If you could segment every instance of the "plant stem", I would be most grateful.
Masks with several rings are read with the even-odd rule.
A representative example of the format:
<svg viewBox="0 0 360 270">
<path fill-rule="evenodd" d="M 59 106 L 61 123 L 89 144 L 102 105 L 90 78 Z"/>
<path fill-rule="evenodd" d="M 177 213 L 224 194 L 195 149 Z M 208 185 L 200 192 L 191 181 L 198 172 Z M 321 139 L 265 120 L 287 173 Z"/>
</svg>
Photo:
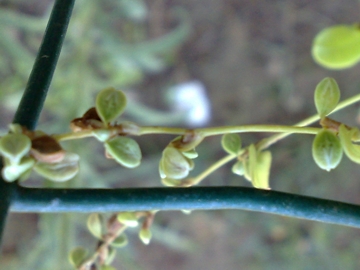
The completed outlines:
<svg viewBox="0 0 360 270">
<path fill-rule="evenodd" d="M 236 156 L 232 155 L 228 155 L 214 163 L 208 168 L 197 176 L 184 181 L 185 182 L 190 184 L 186 186 L 189 186 L 198 184 L 205 178 L 213 172 L 222 166 L 236 158 Z M 258 150 L 263 150 L 267 148 L 278 141 L 292 134 L 293 133 L 280 133 L 282 134 L 277 134 L 269 137 L 262 140 L 256 144 Z M 354 96 L 339 103 L 337 107 L 331 112 L 331 114 L 342 109 L 359 101 L 360 101 L 360 94 Z M 309 125 L 319 120 L 320 119 L 319 115 L 313 115 L 301 121 L 294 125 L 294 127 L 301 127 Z"/>
<path fill-rule="evenodd" d="M 219 127 L 201 128 L 193 130 L 196 133 L 200 134 L 204 137 L 206 137 L 231 133 L 259 132 L 267 132 L 276 133 L 285 132 L 288 134 L 294 133 L 303 134 L 316 134 L 320 130 L 319 128 L 305 127 L 288 126 L 276 125 L 244 125 L 242 126 L 231 126 Z M 151 134 L 162 134 L 183 135 L 190 131 L 189 129 L 183 128 L 158 127 L 156 126 L 149 126 L 147 127 L 140 127 L 139 132 L 135 133 L 130 133 L 129 135 L 141 136 Z M 69 133 L 54 135 L 53 136 L 56 140 L 61 141 L 86 138 L 94 136 L 92 131 L 88 130 L 73 133 Z M 111 127 L 108 129 L 104 129 L 104 131 L 111 129 L 116 129 L 116 127 Z"/>
<path fill-rule="evenodd" d="M 278 141 L 292 134 L 290 133 L 281 133 L 283 134 L 279 134 L 271 136 L 262 140 L 257 144 L 257 148 L 260 150 L 266 149 L 267 148 Z M 338 105 L 330 114 L 334 113 L 340 110 L 357 102 L 360 101 L 360 94 L 358 94 L 343 101 L 338 104 Z M 309 125 L 319 120 L 321 120 L 320 119 L 319 115 L 314 115 L 312 116 L 307 118 L 301 121 L 294 125 L 294 126 L 301 127 Z"/>
<path fill-rule="evenodd" d="M 209 167 L 201 173 L 195 177 L 194 178 L 190 178 L 184 181 L 185 184 L 186 182 L 186 186 L 191 186 L 199 184 L 201 181 L 213 172 L 219 168 L 237 157 L 236 155 L 228 155 L 226 156 L 214 163 Z"/>
</svg>

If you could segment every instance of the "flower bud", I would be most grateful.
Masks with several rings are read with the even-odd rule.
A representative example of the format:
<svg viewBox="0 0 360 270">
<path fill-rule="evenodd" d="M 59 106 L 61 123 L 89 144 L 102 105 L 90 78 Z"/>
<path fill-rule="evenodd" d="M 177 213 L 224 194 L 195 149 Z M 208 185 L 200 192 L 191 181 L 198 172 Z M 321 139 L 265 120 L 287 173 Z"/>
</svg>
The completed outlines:
<svg viewBox="0 0 360 270">
<path fill-rule="evenodd" d="M 162 178 L 169 178 L 177 180 L 178 179 L 182 179 L 186 177 L 189 173 L 189 172 L 193 167 L 194 166 L 192 160 L 189 159 L 182 154 L 179 150 L 172 147 L 166 147 L 164 151 L 163 152 L 162 157 L 160 161 L 160 173 Z"/>
<path fill-rule="evenodd" d="M 146 245 L 148 245 L 149 244 L 152 237 L 152 235 L 151 231 L 147 228 L 142 228 L 139 232 L 139 237 L 142 242 Z"/>
</svg>

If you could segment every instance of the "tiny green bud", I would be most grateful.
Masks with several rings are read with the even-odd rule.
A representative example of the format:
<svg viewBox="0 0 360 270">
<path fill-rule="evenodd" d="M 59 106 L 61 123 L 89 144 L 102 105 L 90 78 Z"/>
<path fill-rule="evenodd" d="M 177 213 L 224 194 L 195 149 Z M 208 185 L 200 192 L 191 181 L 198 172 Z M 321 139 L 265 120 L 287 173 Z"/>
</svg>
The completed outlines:
<svg viewBox="0 0 360 270">
<path fill-rule="evenodd" d="M 182 179 L 186 177 L 189 173 L 189 171 L 193 168 L 193 164 L 190 159 L 186 158 L 179 150 L 172 147 L 166 147 L 164 151 L 163 152 L 162 157 L 160 161 L 161 163 L 160 167 L 162 176 L 176 180 L 177 179 Z"/>
<path fill-rule="evenodd" d="M 360 59 L 360 33 L 358 25 L 334 25 L 336 26 L 329 27 L 323 30 L 317 34 L 313 42 L 312 49 L 312 55 L 315 61 L 319 64 L 327 68 L 334 69 L 341 69 L 348 68 L 356 64 Z"/>
<path fill-rule="evenodd" d="M 73 267 L 78 268 L 85 260 L 87 256 L 88 252 L 87 250 L 82 247 L 76 247 L 70 252 L 69 257 L 69 261 Z"/>
<path fill-rule="evenodd" d="M 123 233 L 117 237 L 112 243 L 111 241 L 111 246 L 115 248 L 121 248 L 127 245 L 128 243 L 128 239 L 126 235 L 126 234 Z"/>
<path fill-rule="evenodd" d="M 150 230 L 146 228 L 147 229 L 143 228 L 139 231 L 139 237 L 142 242 L 146 245 L 148 245 L 149 244 L 152 237 L 152 234 Z"/>
<path fill-rule="evenodd" d="M 239 135 L 237 134 L 230 133 L 228 134 L 224 134 L 221 139 L 221 143 L 222 147 L 227 153 L 235 155 L 238 155 L 241 149 L 241 139 Z"/>
<path fill-rule="evenodd" d="M 7 134 L 0 138 L 0 154 L 9 160 L 12 164 L 16 164 L 19 163 L 23 156 L 24 157 L 30 150 L 31 146 L 31 142 L 30 138 L 23 134 L 18 133 L 14 134 L 13 133 L 11 134 Z"/>
<path fill-rule="evenodd" d="M 340 99 L 340 91 L 337 83 L 334 78 L 326 77 L 317 85 L 315 90 L 314 97 L 315 105 L 320 118 L 322 118 L 329 114 L 329 113 L 335 109 Z"/>
<path fill-rule="evenodd" d="M 134 168 L 140 165 L 142 156 L 140 148 L 138 144 L 134 139 L 122 136 L 118 136 L 107 141 L 104 144 L 106 150 L 117 162 L 125 167 L 130 168 Z"/>
<path fill-rule="evenodd" d="M 90 231 L 92 235 L 99 239 L 102 239 L 102 223 L 100 214 L 96 213 L 91 213 L 93 214 L 90 214 L 87 220 L 87 227 L 89 231 Z"/>
<path fill-rule="evenodd" d="M 6 157 L 5 160 L 5 166 L 3 167 L 2 174 L 3 177 L 5 181 L 11 182 L 16 180 L 20 178 L 22 178 L 22 180 L 26 180 L 26 175 L 27 177 L 30 171 L 31 173 L 31 168 L 34 166 L 35 162 L 34 158 L 28 157 L 23 157 L 20 162 L 19 164 L 12 164 Z"/>
<path fill-rule="evenodd" d="M 328 171 L 337 167 L 341 160 L 342 159 L 343 151 L 339 138 L 332 132 L 328 130 L 324 129 L 315 136 L 312 147 L 312 152 L 313 158 L 316 164 L 322 169 Z"/>
<path fill-rule="evenodd" d="M 358 134 L 358 129 L 354 128 L 350 129 L 350 130 L 343 124 L 341 124 L 339 128 L 339 136 L 341 144 L 345 153 L 349 159 L 356 163 L 360 164 L 360 145 L 354 144 L 352 142 L 353 136 Z"/>
<path fill-rule="evenodd" d="M 116 90 L 112 87 L 103 89 L 99 92 L 96 98 L 96 110 L 99 116 L 105 125 L 114 120 L 120 116 L 124 110 L 126 106 L 126 96 L 122 91 Z"/>
<path fill-rule="evenodd" d="M 122 212 L 117 215 L 117 217 L 118 221 L 123 224 L 129 227 L 137 227 L 139 223 L 138 221 L 138 217 L 137 217 L 135 212 Z"/>
<path fill-rule="evenodd" d="M 243 176 L 245 172 L 244 163 L 244 162 L 239 160 L 239 161 L 236 162 L 232 167 L 232 171 L 233 173 L 238 175 Z"/>
</svg>

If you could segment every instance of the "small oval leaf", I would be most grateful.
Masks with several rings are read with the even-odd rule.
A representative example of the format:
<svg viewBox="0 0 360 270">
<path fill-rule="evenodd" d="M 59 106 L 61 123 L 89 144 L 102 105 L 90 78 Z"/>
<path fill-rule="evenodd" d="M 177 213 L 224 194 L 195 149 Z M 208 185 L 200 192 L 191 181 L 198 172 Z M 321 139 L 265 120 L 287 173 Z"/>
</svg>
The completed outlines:
<svg viewBox="0 0 360 270">
<path fill-rule="evenodd" d="M 317 34 L 313 42 L 312 49 L 312 55 L 315 61 L 319 64 L 327 68 L 334 69 L 341 69 L 348 68 L 356 64 L 360 59 L 360 31 L 358 25 L 337 25 L 330 27 L 326 28 Z"/>
<path fill-rule="evenodd" d="M 140 148 L 137 142 L 131 138 L 120 136 L 109 140 L 104 143 L 105 149 L 117 162 L 125 167 L 130 168 L 134 168 L 140 165 L 142 156 Z"/>
<path fill-rule="evenodd" d="M 96 98 L 96 110 L 99 116 L 105 125 L 119 117 L 125 109 L 127 103 L 125 94 L 121 91 L 117 90 L 113 87 L 109 87 L 104 89 L 99 92 Z"/>
<path fill-rule="evenodd" d="M 8 159 L 12 164 L 16 164 L 19 163 L 23 156 L 24 157 L 30 150 L 31 146 L 31 142 L 30 138 L 23 134 L 15 133 L 17 134 L 7 134 L 0 138 L 0 154 Z"/>
<path fill-rule="evenodd" d="M 56 182 L 63 182 L 71 179 L 78 173 L 79 169 L 79 155 L 72 153 L 66 153 L 64 158 L 61 162 L 55 163 L 51 163 L 37 162 L 34 167 L 34 169 L 37 173 L 50 180 Z"/>
<path fill-rule="evenodd" d="M 126 235 L 127 234 L 122 233 L 121 235 L 116 238 L 112 243 L 111 241 L 111 246 L 116 248 L 120 248 L 126 246 L 128 243 L 128 239 Z"/>
<path fill-rule="evenodd" d="M 96 213 L 91 213 L 93 214 L 90 214 L 87 220 L 87 227 L 89 231 L 90 231 L 92 235 L 99 239 L 102 239 L 102 223 L 100 214 Z"/>
<path fill-rule="evenodd" d="M 237 156 L 241 149 L 241 139 L 239 135 L 237 134 L 230 133 L 228 134 L 224 134 L 221 139 L 221 143 L 222 147 L 227 153 L 235 155 Z"/>
<path fill-rule="evenodd" d="M 314 96 L 314 100 L 317 111 L 321 119 L 327 115 L 334 110 L 339 102 L 340 98 L 340 90 L 337 83 L 334 78 L 326 77 L 317 85 L 315 91 Z"/>
<path fill-rule="evenodd" d="M 328 130 L 324 129 L 317 134 L 314 139 L 312 147 L 312 155 L 315 162 L 321 169 L 328 171 L 337 167 L 341 160 L 342 159 L 343 151 L 339 138 L 332 132 Z"/>
<path fill-rule="evenodd" d="M 88 252 L 87 250 L 82 247 L 76 247 L 70 252 L 69 257 L 69 262 L 76 268 L 78 268 L 85 260 L 87 256 Z"/>
</svg>

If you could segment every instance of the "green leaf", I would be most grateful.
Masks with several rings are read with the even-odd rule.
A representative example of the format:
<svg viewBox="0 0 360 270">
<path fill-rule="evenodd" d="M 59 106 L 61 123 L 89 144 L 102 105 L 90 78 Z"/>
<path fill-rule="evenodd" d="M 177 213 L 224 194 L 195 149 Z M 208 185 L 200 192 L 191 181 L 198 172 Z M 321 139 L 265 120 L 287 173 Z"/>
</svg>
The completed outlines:
<svg viewBox="0 0 360 270">
<path fill-rule="evenodd" d="M 252 183 L 255 188 L 264 189 L 270 189 L 269 184 L 269 179 L 271 164 L 272 159 L 271 152 L 269 151 L 264 151 L 262 152 L 258 152 L 257 156 L 256 167 L 253 178 Z"/>
<path fill-rule="evenodd" d="M 102 239 L 102 223 L 100 214 L 96 213 L 91 213 L 93 214 L 90 214 L 87 220 L 87 227 L 89 231 L 90 231 L 92 235 L 99 239 Z"/>
<path fill-rule="evenodd" d="M 341 160 L 342 159 L 343 151 L 339 138 L 332 132 L 328 130 L 324 129 L 317 134 L 314 139 L 312 147 L 312 152 L 313 158 L 316 164 L 322 169 L 328 171 L 337 167 Z"/>
<path fill-rule="evenodd" d="M 31 142 L 30 138 L 23 134 L 7 134 L 0 138 L 0 154 L 6 158 L 13 164 L 18 164 L 22 158 L 23 157 L 30 151 L 31 146 Z"/>
<path fill-rule="evenodd" d="M 334 78 L 327 77 L 322 80 L 316 87 L 314 95 L 314 100 L 317 111 L 321 119 L 327 115 L 334 110 L 339 102 L 340 98 L 340 90 L 337 83 Z"/>
<path fill-rule="evenodd" d="M 116 90 L 112 87 L 103 89 L 99 92 L 96 98 L 96 110 L 99 116 L 105 125 L 119 117 L 125 109 L 127 103 L 125 94 L 122 91 Z"/>
<path fill-rule="evenodd" d="M 34 167 L 34 169 L 37 173 L 50 180 L 56 182 L 63 182 L 69 180 L 75 176 L 79 172 L 79 167 L 78 163 L 79 161 L 79 155 L 72 153 L 66 153 L 64 158 L 61 162 L 55 163 L 51 163 L 37 162 Z"/>
<path fill-rule="evenodd" d="M 160 169 L 161 176 L 165 176 L 164 175 L 168 178 L 174 179 L 174 180 L 178 179 L 182 179 L 186 177 L 189 173 L 193 166 L 194 165 L 189 162 L 192 160 L 187 159 L 180 151 L 172 147 L 166 147 L 162 154 Z"/>
<path fill-rule="evenodd" d="M 135 212 L 122 212 L 117 215 L 117 217 L 118 221 L 123 224 L 129 227 L 137 227 L 139 223 L 138 220 L 138 218 Z"/>
<path fill-rule="evenodd" d="M 356 163 L 360 164 L 360 145 L 354 144 L 352 143 L 352 139 L 354 135 L 357 135 L 358 131 L 356 128 L 348 129 L 347 128 L 344 124 L 341 124 L 339 128 L 339 136 L 341 144 L 345 153 L 349 159 Z"/>
<path fill-rule="evenodd" d="M 106 141 L 104 145 L 106 150 L 117 162 L 125 167 L 130 168 L 134 168 L 140 165 L 141 160 L 142 156 L 140 148 L 137 142 L 129 137 L 119 136 Z"/>
<path fill-rule="evenodd" d="M 76 268 L 78 268 L 86 259 L 88 252 L 87 250 L 82 247 L 76 247 L 70 252 L 69 257 L 69 262 Z"/>
<path fill-rule="evenodd" d="M 29 174 L 28 173 L 34 165 L 35 164 L 35 160 L 33 158 L 29 157 L 23 157 L 20 162 L 19 164 L 13 164 L 5 158 L 5 165 L 2 170 L 2 175 L 5 181 L 11 182 L 16 180 L 22 177 L 24 177 L 24 178 L 22 180 L 26 180 L 25 179 L 25 174 Z"/>
<path fill-rule="evenodd" d="M 360 33 L 359 26 L 355 24 L 356 25 L 337 25 L 324 29 L 317 34 L 313 42 L 312 49 L 312 55 L 315 61 L 319 64 L 327 68 L 334 69 L 342 69 L 351 67 L 357 63 L 360 59 Z"/>
<path fill-rule="evenodd" d="M 128 239 L 126 235 L 126 234 L 123 233 L 115 239 L 111 244 L 111 246 L 115 247 L 116 248 L 121 248 L 127 245 L 128 243 Z"/>
<path fill-rule="evenodd" d="M 221 143 L 222 147 L 227 153 L 235 155 L 238 155 L 241 149 L 241 139 L 239 135 L 237 134 L 229 133 L 231 134 L 224 134 L 221 139 Z"/>
<path fill-rule="evenodd" d="M 149 244 L 152 237 L 152 234 L 150 230 L 148 229 L 142 228 L 139 232 L 139 237 L 142 242 L 146 245 L 148 245 Z"/>
<path fill-rule="evenodd" d="M 249 157 L 248 162 L 245 163 L 244 168 L 244 175 L 247 179 L 251 181 L 252 185 L 256 188 L 263 189 L 269 189 L 269 179 L 271 164 L 272 157 L 269 151 L 258 152 L 254 144 L 249 145 Z"/>
</svg>

